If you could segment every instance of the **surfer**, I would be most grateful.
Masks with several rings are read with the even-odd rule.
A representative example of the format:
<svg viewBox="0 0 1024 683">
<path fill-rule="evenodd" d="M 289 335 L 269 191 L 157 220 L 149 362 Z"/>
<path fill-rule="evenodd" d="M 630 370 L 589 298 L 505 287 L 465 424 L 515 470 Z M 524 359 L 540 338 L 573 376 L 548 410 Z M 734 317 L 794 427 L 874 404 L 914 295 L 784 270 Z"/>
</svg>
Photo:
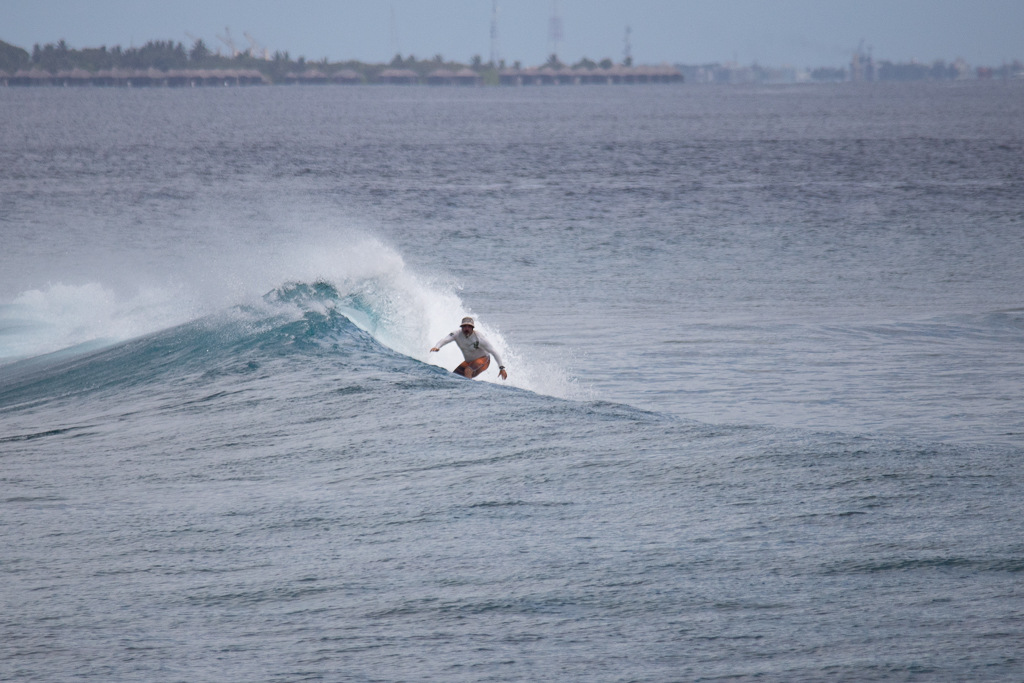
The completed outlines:
<svg viewBox="0 0 1024 683">
<path fill-rule="evenodd" d="M 434 345 L 429 352 L 437 352 L 445 345 L 454 341 L 463 353 L 465 360 L 452 372 L 471 378 L 477 376 L 489 367 L 491 354 L 499 364 L 499 375 L 503 380 L 507 379 L 507 373 L 499 355 L 487 340 L 474 329 L 474 321 L 472 317 L 464 317 L 461 322 L 460 329 L 452 332 Z"/>
</svg>

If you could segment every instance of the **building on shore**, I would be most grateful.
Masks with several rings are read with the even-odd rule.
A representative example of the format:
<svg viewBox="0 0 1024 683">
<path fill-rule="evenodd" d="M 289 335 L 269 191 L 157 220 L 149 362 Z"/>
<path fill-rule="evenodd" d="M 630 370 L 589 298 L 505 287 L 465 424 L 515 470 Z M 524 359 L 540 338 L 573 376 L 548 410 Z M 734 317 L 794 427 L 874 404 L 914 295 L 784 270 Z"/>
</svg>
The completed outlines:
<svg viewBox="0 0 1024 683">
<path fill-rule="evenodd" d="M 476 72 L 468 68 L 463 68 L 456 71 L 445 69 L 438 69 L 427 75 L 426 84 L 434 86 L 479 86 L 483 84 L 483 78 Z"/>
<path fill-rule="evenodd" d="M 365 81 L 361 74 L 351 69 L 342 69 L 331 73 L 327 73 L 319 69 L 314 68 L 298 72 L 288 72 L 281 81 L 286 84 L 295 84 L 314 85 L 337 84 L 347 85 L 364 83 Z"/>
<path fill-rule="evenodd" d="M 613 66 L 609 68 L 568 68 L 537 67 L 514 69 L 504 69 L 499 72 L 499 82 L 503 85 L 517 86 L 538 85 L 627 84 L 660 83 L 680 83 L 684 81 L 684 75 L 675 66 L 662 65 L 658 66 Z"/>
<path fill-rule="evenodd" d="M 389 69 L 379 72 L 373 82 L 382 84 L 401 85 L 413 85 L 420 83 L 420 78 L 417 72 L 409 69 Z"/>
<path fill-rule="evenodd" d="M 15 86 L 85 87 L 92 86 L 121 87 L 214 87 L 260 85 L 269 82 L 262 73 L 254 69 L 240 70 L 218 69 L 172 70 L 162 71 L 154 68 L 144 69 L 106 69 L 90 72 L 79 68 L 53 73 L 39 69 L 27 70 L 23 69 L 8 75 L 0 73 L 0 84 Z"/>
<path fill-rule="evenodd" d="M 356 71 L 349 69 L 343 69 L 330 75 L 330 82 L 335 84 L 350 85 L 361 84 L 365 82 L 365 81 L 362 75 Z"/>
<path fill-rule="evenodd" d="M 320 70 L 315 68 L 306 70 L 299 72 L 290 72 L 285 75 L 283 81 L 286 84 L 305 84 L 318 85 L 327 84 L 331 81 L 327 74 Z"/>
<path fill-rule="evenodd" d="M 95 86 L 116 87 L 188 87 L 241 86 L 269 84 L 272 80 L 256 69 L 180 69 L 160 70 L 152 67 L 147 69 L 103 69 L 91 72 L 81 68 L 52 72 L 40 69 L 20 69 L 14 73 L 0 72 L 0 86 L 44 86 L 67 87 Z M 497 73 L 497 83 L 507 86 L 552 85 L 682 83 L 685 79 L 682 71 L 674 66 L 617 66 L 606 68 L 538 67 L 503 69 Z M 331 70 L 317 67 L 308 67 L 300 71 L 292 71 L 275 79 L 278 83 L 315 85 L 326 84 L 357 84 L 372 83 L 393 85 L 482 86 L 485 82 L 484 74 L 467 67 L 457 69 L 443 68 L 436 69 L 423 76 L 411 69 L 386 68 L 376 73 L 371 69 L 362 73 L 352 69 Z"/>
</svg>

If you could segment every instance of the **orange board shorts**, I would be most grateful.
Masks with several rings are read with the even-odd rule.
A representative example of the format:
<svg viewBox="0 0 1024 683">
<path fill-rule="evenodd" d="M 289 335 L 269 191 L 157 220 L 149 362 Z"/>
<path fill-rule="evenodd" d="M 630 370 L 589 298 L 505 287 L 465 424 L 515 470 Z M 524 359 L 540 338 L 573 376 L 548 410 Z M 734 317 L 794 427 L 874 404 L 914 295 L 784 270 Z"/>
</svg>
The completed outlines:
<svg viewBox="0 0 1024 683">
<path fill-rule="evenodd" d="M 453 372 L 464 376 L 468 378 L 472 378 L 480 374 L 489 367 L 490 360 L 489 356 L 484 356 L 475 360 L 462 362 Z"/>
</svg>

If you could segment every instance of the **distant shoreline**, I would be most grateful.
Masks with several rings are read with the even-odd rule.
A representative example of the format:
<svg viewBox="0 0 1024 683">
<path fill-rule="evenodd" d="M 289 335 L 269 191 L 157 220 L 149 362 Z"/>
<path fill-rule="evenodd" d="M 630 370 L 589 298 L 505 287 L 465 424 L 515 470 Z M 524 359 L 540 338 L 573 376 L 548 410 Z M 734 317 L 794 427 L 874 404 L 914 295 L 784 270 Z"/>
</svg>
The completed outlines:
<svg viewBox="0 0 1024 683">
<path fill-rule="evenodd" d="M 628 56 L 621 64 L 607 58 L 596 62 L 585 57 L 570 66 L 552 54 L 543 66 L 524 67 L 517 61 L 508 66 L 504 60 L 486 63 L 477 55 L 469 65 L 445 60 L 440 55 L 424 60 L 397 55 L 387 64 L 371 64 L 355 60 L 333 63 L 327 61 L 309 62 L 303 57 L 293 60 L 287 51 L 256 57 L 250 50 L 226 56 L 213 52 L 199 39 L 190 49 L 175 41 L 150 41 L 141 47 L 70 48 L 63 40 L 55 44 L 35 45 L 31 51 L 0 41 L 0 86 L 209 87 L 291 84 L 485 86 L 676 83 L 757 84 L 995 80 L 1024 80 L 1024 64 L 1018 60 L 995 67 L 972 67 L 963 61 L 897 64 L 857 51 L 847 67 L 821 67 L 814 69 L 735 64 L 671 65 L 635 65 Z"/>
<path fill-rule="evenodd" d="M 284 84 L 332 84 L 349 85 L 372 84 L 450 86 L 482 86 L 487 84 L 483 75 L 467 68 L 459 70 L 437 69 L 424 75 L 410 69 L 384 69 L 371 76 L 349 69 L 331 72 L 315 69 L 287 73 L 281 81 L 274 82 L 257 69 L 106 69 L 93 72 L 78 68 L 52 73 L 42 69 L 21 69 L 12 74 L 0 71 L 0 86 L 45 87 L 212 87 Z M 671 66 L 615 66 L 609 69 L 535 68 L 497 70 L 497 84 L 510 86 L 547 85 L 680 83 L 684 81 L 683 73 Z"/>
</svg>

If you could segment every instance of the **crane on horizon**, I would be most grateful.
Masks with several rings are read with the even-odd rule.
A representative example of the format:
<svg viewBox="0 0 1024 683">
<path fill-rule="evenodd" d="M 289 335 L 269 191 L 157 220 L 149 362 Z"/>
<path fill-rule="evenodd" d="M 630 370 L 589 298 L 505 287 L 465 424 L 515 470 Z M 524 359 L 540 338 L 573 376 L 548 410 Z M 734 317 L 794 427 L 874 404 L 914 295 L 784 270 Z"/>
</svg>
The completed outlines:
<svg viewBox="0 0 1024 683">
<path fill-rule="evenodd" d="M 229 27 L 225 26 L 225 35 L 217 34 L 217 38 L 222 42 L 230 49 L 232 58 L 236 57 L 239 53 L 232 38 L 231 37 Z"/>
<path fill-rule="evenodd" d="M 269 50 L 261 44 L 249 33 L 244 31 L 243 34 L 250 44 L 250 55 L 255 56 L 261 54 L 264 61 L 269 61 Z"/>
</svg>

